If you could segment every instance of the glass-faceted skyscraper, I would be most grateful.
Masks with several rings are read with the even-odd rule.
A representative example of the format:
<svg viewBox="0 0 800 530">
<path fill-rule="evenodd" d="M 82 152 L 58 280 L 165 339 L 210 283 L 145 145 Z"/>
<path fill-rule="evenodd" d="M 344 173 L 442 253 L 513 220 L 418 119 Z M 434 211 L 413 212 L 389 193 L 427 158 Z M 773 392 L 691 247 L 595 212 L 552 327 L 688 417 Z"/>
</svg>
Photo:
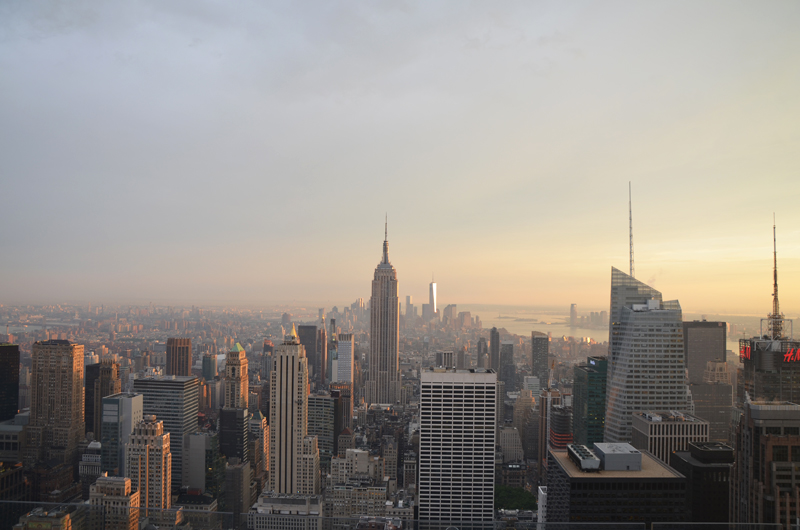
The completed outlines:
<svg viewBox="0 0 800 530">
<path fill-rule="evenodd" d="M 605 443 L 630 442 L 632 413 L 644 410 L 689 410 L 689 401 L 685 371 L 682 312 L 678 301 L 662 302 L 661 293 L 617 269 L 612 268 L 609 364 L 607 380 L 607 401 L 604 438 Z"/>
<path fill-rule="evenodd" d="M 573 431 L 575 443 L 591 447 L 594 443 L 602 443 L 604 435 L 606 397 L 607 357 L 589 357 L 586 363 L 576 367 L 574 373 L 573 398 Z"/>
</svg>

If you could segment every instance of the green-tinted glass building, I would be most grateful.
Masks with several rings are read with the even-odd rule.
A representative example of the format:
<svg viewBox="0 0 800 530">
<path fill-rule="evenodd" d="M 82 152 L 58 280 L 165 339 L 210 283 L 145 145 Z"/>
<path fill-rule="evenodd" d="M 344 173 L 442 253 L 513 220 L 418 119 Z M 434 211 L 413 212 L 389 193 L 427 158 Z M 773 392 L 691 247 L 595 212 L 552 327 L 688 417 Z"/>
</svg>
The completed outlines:
<svg viewBox="0 0 800 530">
<path fill-rule="evenodd" d="M 574 373 L 573 400 L 573 425 L 574 443 L 591 447 L 595 443 L 602 443 L 604 434 L 606 398 L 607 357 L 589 357 L 586 364 L 577 366 Z"/>
</svg>

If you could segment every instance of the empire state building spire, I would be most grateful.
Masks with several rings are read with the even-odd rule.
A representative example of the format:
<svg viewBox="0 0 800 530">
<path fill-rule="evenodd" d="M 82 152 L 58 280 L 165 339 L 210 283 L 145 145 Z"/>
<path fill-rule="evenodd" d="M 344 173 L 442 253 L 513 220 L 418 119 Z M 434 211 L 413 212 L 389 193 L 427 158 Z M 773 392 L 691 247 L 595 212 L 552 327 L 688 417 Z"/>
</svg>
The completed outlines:
<svg viewBox="0 0 800 530">
<path fill-rule="evenodd" d="M 370 303 L 370 345 L 368 378 L 365 398 L 368 404 L 395 404 L 399 400 L 401 384 L 399 368 L 399 306 L 397 274 L 388 257 L 388 217 L 385 226 L 385 235 L 382 261 L 376 267 L 372 284 L 372 295 Z"/>
<path fill-rule="evenodd" d="M 383 256 L 381 264 L 389 264 L 388 253 L 388 213 L 385 222 L 385 238 L 383 244 Z"/>
</svg>

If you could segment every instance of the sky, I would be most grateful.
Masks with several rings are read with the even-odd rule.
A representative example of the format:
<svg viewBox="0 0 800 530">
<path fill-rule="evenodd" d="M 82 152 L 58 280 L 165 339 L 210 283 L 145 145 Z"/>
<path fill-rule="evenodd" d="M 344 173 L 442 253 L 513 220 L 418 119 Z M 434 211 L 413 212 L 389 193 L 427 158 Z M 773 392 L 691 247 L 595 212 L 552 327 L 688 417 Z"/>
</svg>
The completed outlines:
<svg viewBox="0 0 800 530">
<path fill-rule="evenodd" d="M 290 302 L 340 305 L 369 295 L 373 270 L 380 260 L 386 214 L 391 260 L 398 272 L 400 295 L 422 300 L 433 275 L 439 286 L 439 303 L 607 307 L 611 267 L 629 268 L 628 182 L 632 188 L 636 276 L 696 313 L 765 314 L 771 309 L 773 212 L 777 219 L 780 299 L 787 317 L 800 312 L 800 5 L 795 1 L 513 2 L 219 2 L 192 0 L 114 2 L 6 0 L 0 10 L 0 303 L 50 303 L 64 301 L 265 304 Z"/>
</svg>

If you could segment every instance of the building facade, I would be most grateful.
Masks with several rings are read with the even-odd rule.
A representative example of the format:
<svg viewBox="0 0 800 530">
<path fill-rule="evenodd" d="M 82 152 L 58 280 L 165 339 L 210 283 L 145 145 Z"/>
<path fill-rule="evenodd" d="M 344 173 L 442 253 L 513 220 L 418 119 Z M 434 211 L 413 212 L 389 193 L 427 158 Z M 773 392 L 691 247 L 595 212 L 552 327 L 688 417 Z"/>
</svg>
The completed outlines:
<svg viewBox="0 0 800 530">
<path fill-rule="evenodd" d="M 249 362 L 244 349 L 239 343 L 236 343 L 227 354 L 225 366 L 225 407 L 233 408 L 248 409 L 249 388 L 248 367 Z"/>
<path fill-rule="evenodd" d="M 367 404 L 395 404 L 400 400 L 401 382 L 399 367 L 399 304 L 397 274 L 388 257 L 388 237 L 384 239 L 382 260 L 375 270 L 372 286 L 372 296 L 370 302 L 370 332 L 369 375 L 366 385 L 366 393 L 365 397 Z"/>
<path fill-rule="evenodd" d="M 19 404 L 20 354 L 18 345 L 4 343 L 0 345 L 0 422 L 13 420 L 19 410 Z"/>
<path fill-rule="evenodd" d="M 607 357 L 588 357 L 587 363 L 575 367 L 574 374 L 573 397 L 573 436 L 575 444 L 591 446 L 595 443 L 603 442 L 605 419 L 607 369 Z"/>
<path fill-rule="evenodd" d="M 101 471 L 114 475 L 125 476 L 126 472 L 125 467 L 124 449 L 136 425 L 143 420 L 144 412 L 144 403 L 142 394 L 130 393 L 120 393 L 102 398 L 102 408 Z"/>
<path fill-rule="evenodd" d="M 161 510 L 167 510 L 171 507 L 172 469 L 171 440 L 170 433 L 165 432 L 163 422 L 151 415 L 146 415 L 142 421 L 136 426 L 125 448 L 126 472 L 131 481 L 131 490 L 139 492 L 141 497 L 140 501 L 146 516 L 150 509 Z"/>
<path fill-rule="evenodd" d="M 674 451 L 686 451 L 690 442 L 709 442 L 709 423 L 695 416 L 677 411 L 656 412 L 648 411 L 634 413 L 632 417 L 632 438 L 631 445 L 639 450 L 648 451 L 664 463 L 669 464 L 671 455 Z"/>
<path fill-rule="evenodd" d="M 185 376 L 191 376 L 192 356 L 192 347 L 190 338 L 168 338 L 166 348 L 166 375 Z"/>
<path fill-rule="evenodd" d="M 456 526 L 460 528 L 491 527 L 494 509 L 494 490 L 497 376 L 493 371 L 477 370 L 462 371 L 452 370 L 424 371 L 421 376 L 419 473 L 418 480 L 419 518 L 422 524 L 433 526 Z"/>
</svg>

